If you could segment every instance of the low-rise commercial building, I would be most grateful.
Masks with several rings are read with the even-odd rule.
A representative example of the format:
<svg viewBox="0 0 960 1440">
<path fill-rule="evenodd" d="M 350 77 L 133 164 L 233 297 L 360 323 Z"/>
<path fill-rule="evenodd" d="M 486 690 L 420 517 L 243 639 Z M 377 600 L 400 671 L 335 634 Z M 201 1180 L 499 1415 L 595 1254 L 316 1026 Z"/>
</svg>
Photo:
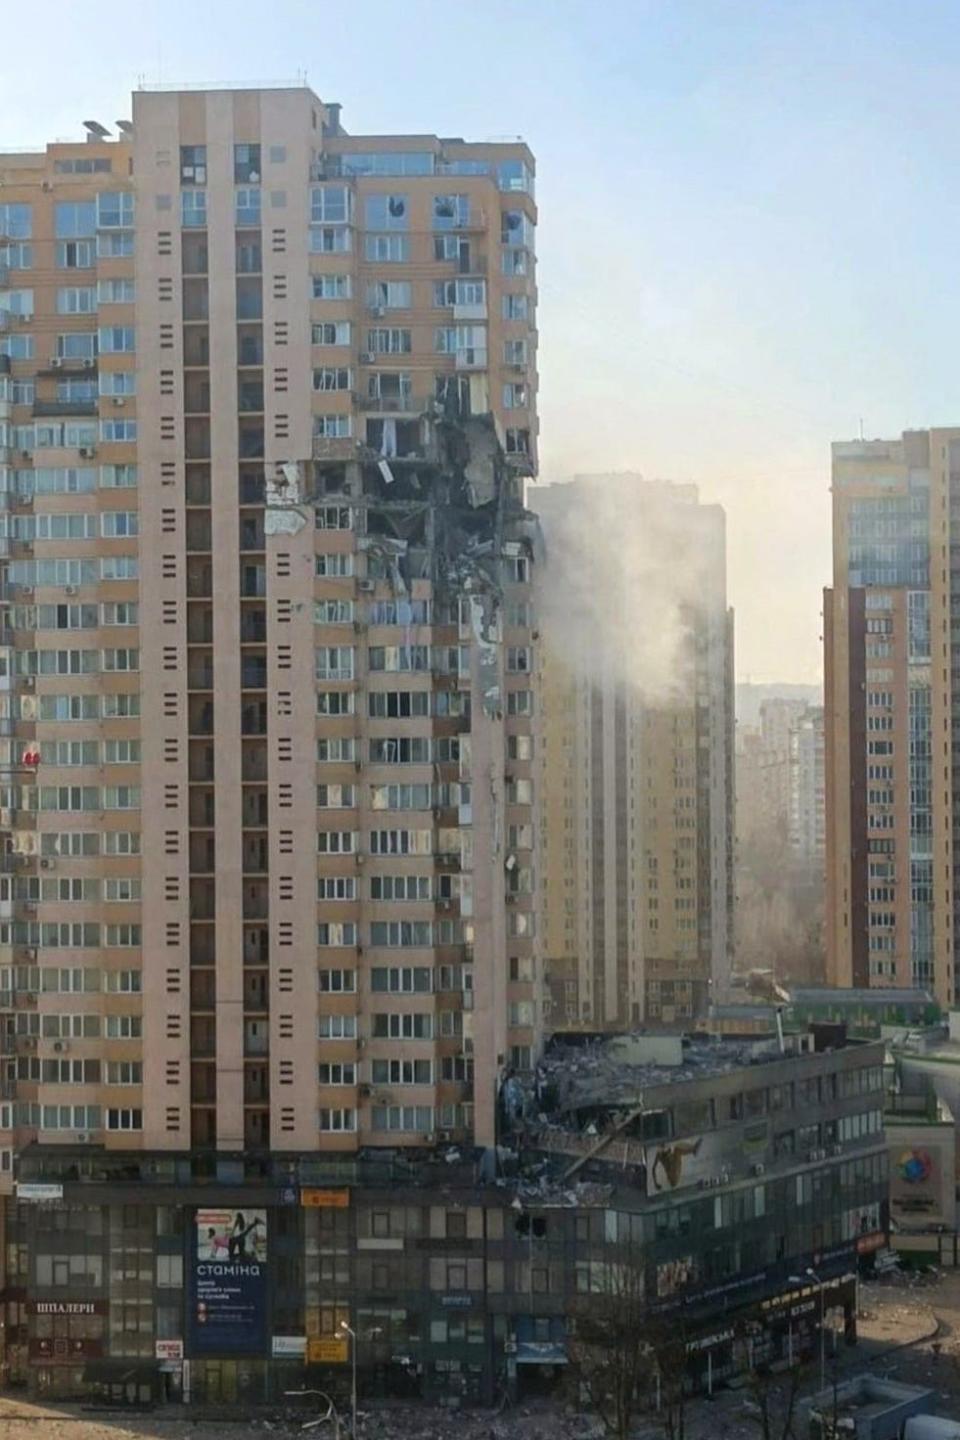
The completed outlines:
<svg viewBox="0 0 960 1440">
<path fill-rule="evenodd" d="M 359 1383 L 364 1394 L 419 1394 L 466 1404 L 484 1402 L 563 1372 L 567 1317 L 625 1245 L 644 1269 L 651 1310 L 681 1319 L 688 1330 L 691 1371 L 701 1385 L 716 1383 L 734 1367 L 734 1326 L 747 1319 L 755 1329 L 754 1358 L 813 1350 L 820 1311 L 854 1338 L 856 1268 L 886 1242 L 887 1167 L 880 1044 L 847 1043 L 831 1028 L 825 1049 L 810 1035 L 782 1051 L 776 1039 L 686 1042 L 675 1036 L 626 1037 L 617 1049 L 586 1047 L 552 1054 L 530 1082 L 509 1081 L 503 1090 L 498 1174 L 486 1168 L 492 1156 L 441 1147 L 429 1155 L 366 1151 L 359 1155 L 220 1159 L 215 1168 L 155 1153 L 132 1158 L 89 1147 L 26 1150 L 6 1241 L 11 1260 L 6 1314 L 9 1373 L 39 1393 L 76 1394 L 101 1384 L 131 1395 L 163 1391 L 207 1402 L 254 1401 L 307 1385 L 344 1392 L 350 1368 L 349 1328 L 357 1334 Z"/>
</svg>

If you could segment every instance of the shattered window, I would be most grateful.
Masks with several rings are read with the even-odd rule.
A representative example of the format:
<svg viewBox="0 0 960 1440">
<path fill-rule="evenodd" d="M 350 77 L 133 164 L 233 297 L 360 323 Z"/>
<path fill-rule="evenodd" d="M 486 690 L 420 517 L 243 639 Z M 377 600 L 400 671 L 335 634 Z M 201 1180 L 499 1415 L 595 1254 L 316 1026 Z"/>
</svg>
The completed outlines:
<svg viewBox="0 0 960 1440">
<path fill-rule="evenodd" d="M 450 229 L 463 228 L 469 224 L 469 197 L 461 194 L 434 195 L 433 212 L 433 229 Z"/>
<path fill-rule="evenodd" d="M 373 194 L 367 196 L 365 202 L 365 228 L 373 231 L 404 230 L 409 229 L 409 209 L 407 196 L 403 194 Z"/>
</svg>

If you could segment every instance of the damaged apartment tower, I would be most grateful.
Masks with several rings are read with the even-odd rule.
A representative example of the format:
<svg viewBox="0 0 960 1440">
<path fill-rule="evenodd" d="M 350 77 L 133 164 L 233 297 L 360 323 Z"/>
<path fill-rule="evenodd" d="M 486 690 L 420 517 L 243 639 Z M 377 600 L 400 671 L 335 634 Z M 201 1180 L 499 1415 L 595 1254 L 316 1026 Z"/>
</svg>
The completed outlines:
<svg viewBox="0 0 960 1440">
<path fill-rule="evenodd" d="M 296 86 L 264 90 L 140 91 L 116 138 L 92 121 L 85 140 L 0 157 L 0 517 L 2 593 L 0 980 L 0 1364 L 52 1393 L 84 1390 L 84 1366 L 193 1357 L 198 1387 L 204 1363 L 271 1354 L 260 1301 L 239 1328 L 199 1327 L 194 1280 L 216 1227 L 208 1206 L 233 1206 L 246 1236 L 228 1251 L 274 1257 L 281 1235 L 292 1267 L 281 1289 L 301 1307 L 291 1329 L 318 1345 L 352 1317 L 308 1258 L 299 1187 L 360 1178 L 363 1157 L 496 1145 L 500 1078 L 532 1067 L 539 1052 L 533 789 L 534 655 L 529 592 L 537 524 L 523 507 L 524 480 L 536 472 L 533 159 L 523 143 L 478 145 L 434 136 L 349 137 L 337 107 Z M 173 1247 L 129 1282 L 106 1259 L 128 1246 L 162 1249 Z"/>
</svg>

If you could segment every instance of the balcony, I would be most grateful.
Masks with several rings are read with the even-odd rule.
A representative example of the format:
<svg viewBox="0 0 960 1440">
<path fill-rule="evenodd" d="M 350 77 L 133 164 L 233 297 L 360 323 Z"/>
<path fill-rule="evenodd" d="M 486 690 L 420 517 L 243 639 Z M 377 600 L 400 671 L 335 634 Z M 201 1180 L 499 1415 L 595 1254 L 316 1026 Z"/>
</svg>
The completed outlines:
<svg viewBox="0 0 960 1440">
<path fill-rule="evenodd" d="M 389 394 L 374 396 L 360 396 L 358 403 L 361 410 L 370 412 L 391 414 L 408 413 L 414 413 L 425 409 L 425 404 L 423 400 L 408 394 Z"/>
<path fill-rule="evenodd" d="M 98 403 L 96 399 L 82 400 L 58 400 L 35 400 L 32 409 L 32 413 L 35 418 L 80 416 L 89 417 L 95 417 L 98 413 Z"/>
<path fill-rule="evenodd" d="M 312 445 L 312 457 L 317 460 L 347 460 L 355 457 L 358 446 L 357 440 L 352 436 L 336 437 L 319 436 L 314 435 Z"/>
</svg>

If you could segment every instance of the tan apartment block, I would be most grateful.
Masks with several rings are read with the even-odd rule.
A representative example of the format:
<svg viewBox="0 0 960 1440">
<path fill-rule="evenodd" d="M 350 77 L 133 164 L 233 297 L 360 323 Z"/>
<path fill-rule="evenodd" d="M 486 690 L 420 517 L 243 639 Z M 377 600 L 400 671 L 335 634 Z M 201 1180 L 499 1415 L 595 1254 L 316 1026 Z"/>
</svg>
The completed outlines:
<svg viewBox="0 0 960 1440">
<path fill-rule="evenodd" d="M 336 107 L 295 86 L 269 90 L 139 91 L 115 140 L 92 124 L 86 141 L 0 157 L 0 476 L 4 623 L 0 704 L 6 873 L 2 876 L 0 1190 L 11 1192 L 17 1155 L 109 1150 L 208 1157 L 257 1157 L 496 1141 L 499 1082 L 511 1067 L 530 1069 L 540 1045 L 536 919 L 535 652 L 529 587 L 538 531 L 522 500 L 537 457 L 533 160 L 523 143 L 478 145 L 430 136 L 348 136 Z"/>
<path fill-rule="evenodd" d="M 955 594 L 953 529 L 960 478 L 960 429 L 905 432 L 898 440 L 837 442 L 833 447 L 833 585 L 824 596 L 827 909 L 827 978 L 837 986 L 926 987 L 944 1004 L 955 1004 L 954 905 L 953 653 L 960 599 Z"/>
<path fill-rule="evenodd" d="M 724 515 L 720 507 L 700 505 L 694 487 L 645 482 L 638 476 L 611 474 L 541 487 L 534 493 L 545 531 L 542 761 L 540 773 L 543 950 L 551 1029 L 611 1029 L 639 1023 L 673 1024 L 705 1013 L 711 997 L 726 986 L 732 950 L 733 621 L 726 604 Z M 569 611 L 555 589 L 573 587 L 580 573 L 584 590 L 596 585 L 596 607 L 585 592 Z M 606 533 L 607 560 L 595 554 L 596 532 Z"/>
</svg>

